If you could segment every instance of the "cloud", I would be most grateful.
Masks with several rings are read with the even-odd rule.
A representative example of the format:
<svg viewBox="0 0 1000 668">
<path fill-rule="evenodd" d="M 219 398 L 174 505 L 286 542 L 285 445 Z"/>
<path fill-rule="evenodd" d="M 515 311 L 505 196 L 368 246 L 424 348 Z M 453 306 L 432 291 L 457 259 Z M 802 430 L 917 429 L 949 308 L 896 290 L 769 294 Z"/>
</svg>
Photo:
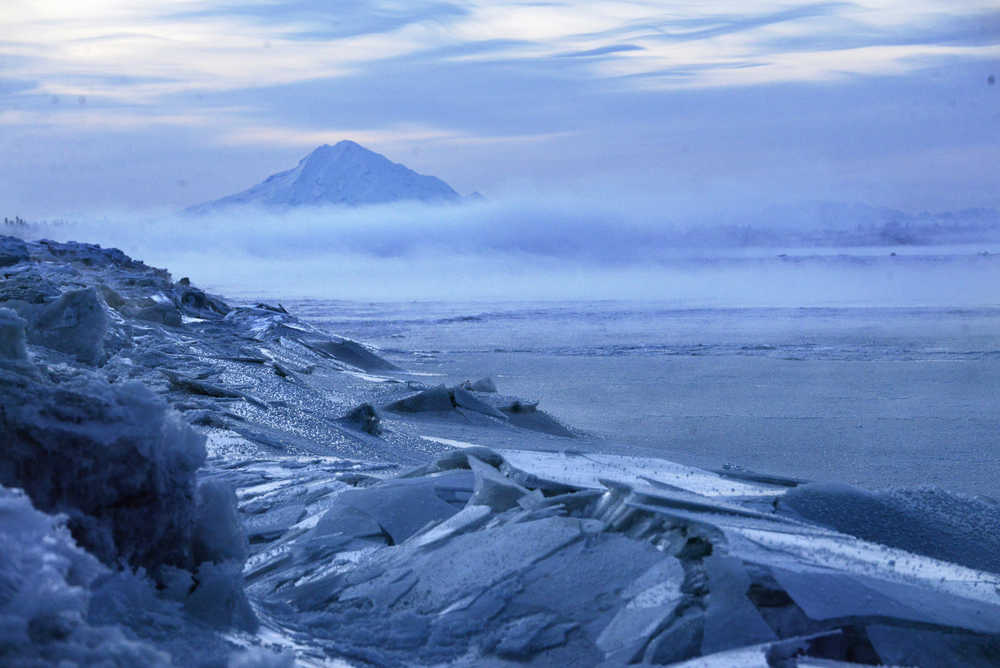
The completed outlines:
<svg viewBox="0 0 1000 668">
<path fill-rule="evenodd" d="M 830 16 L 857 6 L 851 3 L 831 2 L 829 3 L 813 3 L 781 10 L 754 14 L 744 11 L 738 14 L 713 14 L 691 17 L 678 17 L 673 15 L 656 20 L 639 22 L 613 30 L 610 34 L 618 34 L 622 33 L 639 34 L 651 39 L 677 42 L 701 40 L 739 33 L 753 31 L 760 28 L 818 17 Z"/>
<path fill-rule="evenodd" d="M 765 48 L 779 52 L 812 51 L 837 51 L 879 46 L 911 46 L 992 47 L 1000 44 L 1000 11 L 974 11 L 964 15 L 942 12 L 920 17 L 904 30 L 895 25 L 871 26 L 856 22 L 846 23 L 842 29 L 826 34 L 796 34 L 768 37 L 762 43 Z"/>
<path fill-rule="evenodd" d="M 153 2 L 101 6 L 85 12 L 68 5 L 48 5 L 45 11 L 28 3 L 16 3 L 0 20 L 7 35 L 30 35 L 32 40 L 0 42 L 0 53 L 12 78 L 43 82 L 46 94 L 82 94 L 124 102 L 152 103 L 178 93 L 274 87 L 323 77 L 369 75 L 388 59 L 408 58 L 432 68 L 457 58 L 483 63 L 485 78 L 494 65 L 529 74 L 545 59 L 576 57 L 586 62 L 566 74 L 594 80 L 682 69 L 688 77 L 645 77 L 667 87 L 695 85 L 728 86 L 828 78 L 834 71 L 905 72 L 907 58 L 944 45 L 957 49 L 996 46 L 998 30 L 997 14 L 952 3 L 946 12 L 918 5 L 908 14 L 889 2 L 876 7 L 848 3 L 758 4 L 723 2 L 708 10 L 696 5 L 673 7 L 667 15 L 658 5 L 615 1 L 604 3 L 531 3 L 498 1 L 464 5 L 439 0 L 339 2 L 302 1 L 261 2 L 184 2 L 167 12 Z M 760 63 L 752 74 L 727 63 Z M 842 50 L 863 49 L 858 57 L 845 62 Z M 894 50 L 872 50 L 877 46 L 907 47 Z"/>
<path fill-rule="evenodd" d="M 633 51 L 643 51 L 644 47 L 632 44 L 620 44 L 601 47 L 582 51 L 578 51 L 562 54 L 559 57 L 591 57 L 602 56 Z"/>
<path fill-rule="evenodd" d="M 420 0 L 395 1 L 351 0 L 298 0 L 278 2 L 265 0 L 254 2 L 219 2 L 210 7 L 166 14 L 164 18 L 187 20 L 193 19 L 246 17 L 265 25 L 280 24 L 282 36 L 294 39 L 318 40 L 333 39 L 376 33 L 391 32 L 412 24 L 427 22 L 446 22 L 465 16 L 469 13 L 462 5 L 447 2 Z"/>
</svg>

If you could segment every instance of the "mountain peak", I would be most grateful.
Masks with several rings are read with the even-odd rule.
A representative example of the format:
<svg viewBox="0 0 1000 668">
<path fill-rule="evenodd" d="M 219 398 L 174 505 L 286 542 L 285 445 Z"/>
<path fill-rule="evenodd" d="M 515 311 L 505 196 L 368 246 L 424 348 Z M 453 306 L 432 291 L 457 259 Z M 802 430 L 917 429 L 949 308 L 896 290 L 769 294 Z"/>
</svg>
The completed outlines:
<svg viewBox="0 0 1000 668">
<path fill-rule="evenodd" d="M 322 144 L 316 148 L 303 159 L 308 160 L 314 158 L 321 158 L 325 159 L 355 152 L 360 152 L 378 155 L 372 151 L 351 140 L 342 140 L 333 145 L 327 144 Z"/>
<path fill-rule="evenodd" d="M 333 145 L 323 144 L 301 159 L 295 168 L 272 175 L 259 184 L 243 192 L 191 208 L 191 212 L 202 213 L 233 205 L 257 205 L 276 208 L 324 205 L 338 205 L 355 206 L 403 201 L 456 201 L 460 197 L 447 183 L 435 177 L 420 174 L 350 140 L 343 140 Z"/>
<path fill-rule="evenodd" d="M 354 161 L 355 163 L 378 164 L 385 166 L 394 164 L 385 157 L 364 147 L 357 143 L 349 140 L 343 140 L 333 145 L 324 144 L 317 147 L 300 161 L 298 165 L 322 166 L 334 164 L 341 161 Z"/>
</svg>

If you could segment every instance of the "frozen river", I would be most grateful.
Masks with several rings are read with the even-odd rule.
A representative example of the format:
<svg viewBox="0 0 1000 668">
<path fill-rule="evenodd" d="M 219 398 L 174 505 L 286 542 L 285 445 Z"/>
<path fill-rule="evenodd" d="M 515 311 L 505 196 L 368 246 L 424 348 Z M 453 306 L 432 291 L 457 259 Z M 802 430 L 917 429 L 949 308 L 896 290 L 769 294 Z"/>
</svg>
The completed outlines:
<svg viewBox="0 0 1000 668">
<path fill-rule="evenodd" d="M 712 469 L 728 464 L 817 480 L 839 480 L 872 488 L 932 484 L 967 493 L 1000 496 L 1000 308 L 911 308 L 693 309 L 648 302 L 454 302 L 360 303 L 301 299 L 284 303 L 290 310 L 330 330 L 375 344 L 400 365 L 419 373 L 433 374 L 448 383 L 492 374 L 503 392 L 541 399 L 543 406 L 567 423 L 650 454 Z"/>
</svg>

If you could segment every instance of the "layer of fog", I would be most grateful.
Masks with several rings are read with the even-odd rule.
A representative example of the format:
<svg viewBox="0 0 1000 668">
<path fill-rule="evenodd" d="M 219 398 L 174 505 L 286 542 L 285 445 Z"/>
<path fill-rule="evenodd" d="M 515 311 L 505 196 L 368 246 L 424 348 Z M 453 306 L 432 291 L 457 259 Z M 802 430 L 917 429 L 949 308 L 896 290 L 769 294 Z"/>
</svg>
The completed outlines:
<svg viewBox="0 0 1000 668">
<path fill-rule="evenodd" d="M 649 199 L 614 197 L 575 198 L 535 196 L 437 206 L 410 204 L 349 209 L 336 208 L 270 212 L 252 209 L 222 211 L 198 217 L 170 214 L 109 214 L 34 225 L 24 235 L 93 242 L 118 247 L 133 256 L 229 296 L 296 297 L 373 300 L 436 299 L 652 299 L 686 305 L 800 306 L 835 304 L 912 305 L 976 305 L 997 303 L 993 286 L 1000 284 L 1000 259 L 988 254 L 1000 248 L 990 237 L 963 246 L 893 244 L 880 213 L 871 208 L 836 209 L 811 218 L 799 209 L 771 209 L 751 220 L 736 207 L 719 208 L 712 203 L 690 203 L 683 207 Z M 835 245 L 845 239 L 851 247 Z"/>
</svg>

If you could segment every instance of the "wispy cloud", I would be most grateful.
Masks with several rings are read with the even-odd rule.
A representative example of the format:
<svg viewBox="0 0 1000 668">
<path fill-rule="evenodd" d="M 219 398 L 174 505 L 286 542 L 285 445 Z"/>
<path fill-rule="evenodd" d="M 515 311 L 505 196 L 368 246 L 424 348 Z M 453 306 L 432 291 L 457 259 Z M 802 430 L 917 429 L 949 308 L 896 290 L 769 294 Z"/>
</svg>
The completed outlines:
<svg viewBox="0 0 1000 668">
<path fill-rule="evenodd" d="M 269 86 L 365 71 L 370 64 L 394 57 L 502 59 L 510 66 L 543 58 L 573 56 L 591 60 L 587 72 L 595 78 L 655 72 L 684 65 L 691 71 L 725 69 L 725 63 L 755 60 L 765 67 L 751 76 L 735 68 L 728 77 L 706 76 L 704 81 L 661 83 L 666 85 L 751 85 L 806 78 L 824 79 L 833 71 L 899 72 L 916 56 L 936 53 L 943 46 L 978 57 L 1000 44 L 1000 14 L 983 10 L 980 3 L 914 3 L 907 12 L 896 2 L 842 3 L 714 3 L 712 10 L 696 5 L 667 6 L 644 2 L 564 3 L 485 2 L 463 5 L 435 0 L 414 1 L 322 2 L 318 0 L 179 2 L 87 3 L 85 7 L 58 2 L 11 2 L 0 16 L 0 24 L 7 35 L 30 35 L 32 39 L 0 43 L 10 77 L 38 81 L 46 94 L 88 94 L 115 100 L 148 103 L 177 92 Z M 844 62 L 843 50 L 863 49 L 861 57 Z M 808 65 L 789 66 L 792 57 Z"/>
<path fill-rule="evenodd" d="M 458 4 L 438 1 L 410 0 L 406 2 L 370 0 L 297 0 L 278 2 L 271 0 L 259 0 L 255 2 L 224 0 L 203 8 L 165 13 L 166 18 L 187 20 L 191 19 L 243 17 L 256 21 L 263 26 L 280 24 L 283 36 L 294 39 L 336 39 L 374 33 L 392 32 L 409 25 L 430 22 L 444 23 L 469 15 L 469 10 Z"/>
<path fill-rule="evenodd" d="M 589 49 L 581 51 L 577 51 L 561 54 L 562 57 L 587 57 L 604 56 L 618 53 L 622 53 L 632 51 L 642 51 L 644 47 L 633 44 L 617 44 Z"/>
</svg>

